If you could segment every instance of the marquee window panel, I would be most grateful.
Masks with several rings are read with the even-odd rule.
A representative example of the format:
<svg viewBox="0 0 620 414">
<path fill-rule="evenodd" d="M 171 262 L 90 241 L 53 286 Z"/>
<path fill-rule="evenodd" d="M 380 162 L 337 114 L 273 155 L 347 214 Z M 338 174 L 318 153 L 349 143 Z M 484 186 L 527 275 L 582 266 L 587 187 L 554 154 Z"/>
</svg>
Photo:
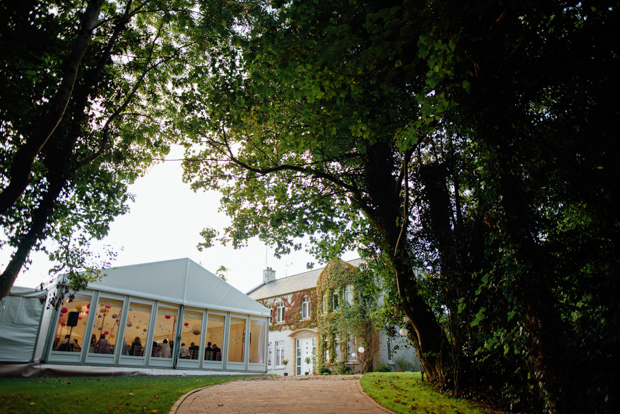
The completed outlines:
<svg viewBox="0 0 620 414">
<path fill-rule="evenodd" d="M 147 352 L 148 346 L 147 339 L 152 309 L 152 305 L 139 303 L 131 301 L 128 308 L 127 320 L 125 326 L 124 341 L 122 351 L 122 355 L 141 357 Z"/>
<path fill-rule="evenodd" d="M 60 309 L 60 313 L 53 344 L 53 351 L 78 352 L 86 345 L 90 343 L 84 335 L 90 310 L 92 296 L 83 294 L 75 294 L 75 297 L 71 302 L 69 298 L 64 299 Z"/>
<path fill-rule="evenodd" d="M 88 352 L 105 355 L 110 355 L 114 354 L 116 346 L 119 328 L 119 324 L 122 319 L 121 312 L 123 305 L 123 301 L 104 297 L 100 297 L 99 302 L 96 309 L 91 310 L 91 312 L 96 312 L 96 316 L 94 320 L 94 327 Z"/>
<path fill-rule="evenodd" d="M 178 320 L 178 308 L 174 308 L 160 304 L 157 311 L 154 331 L 152 356 L 162 358 L 171 358 L 174 345 L 174 341 Z"/>
<path fill-rule="evenodd" d="M 183 320 L 181 340 L 181 344 L 185 343 L 188 350 L 184 355 L 180 355 L 179 358 L 198 360 L 199 359 L 200 351 L 200 343 L 202 335 L 202 327 L 203 313 L 194 311 L 185 310 Z"/>
<path fill-rule="evenodd" d="M 244 362 L 246 319 L 242 318 L 232 317 L 230 319 L 230 324 L 228 348 L 228 362 Z"/>
<path fill-rule="evenodd" d="M 250 342 L 249 363 L 264 364 L 264 354 L 265 356 L 264 348 L 266 329 L 265 330 L 266 325 L 265 321 L 259 320 L 251 320 L 250 329 Z"/>
<path fill-rule="evenodd" d="M 209 313 L 207 321 L 207 335 L 206 339 L 207 345 L 205 352 L 205 361 L 222 361 L 222 352 L 221 348 L 224 342 L 223 333 L 224 335 L 225 316 L 223 315 Z"/>
</svg>

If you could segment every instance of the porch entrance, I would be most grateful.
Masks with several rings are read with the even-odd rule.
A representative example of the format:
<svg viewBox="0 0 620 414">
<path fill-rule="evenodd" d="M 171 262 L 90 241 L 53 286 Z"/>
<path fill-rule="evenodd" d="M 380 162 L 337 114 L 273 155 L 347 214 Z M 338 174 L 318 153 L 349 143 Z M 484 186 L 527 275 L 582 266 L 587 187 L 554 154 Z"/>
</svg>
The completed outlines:
<svg viewBox="0 0 620 414">
<path fill-rule="evenodd" d="M 296 375 L 304 375 L 307 373 L 311 374 L 313 371 L 313 361 L 312 363 L 313 352 L 316 346 L 316 338 L 305 338 L 301 339 L 296 339 Z M 310 358 L 310 363 L 306 362 L 306 358 Z"/>
</svg>

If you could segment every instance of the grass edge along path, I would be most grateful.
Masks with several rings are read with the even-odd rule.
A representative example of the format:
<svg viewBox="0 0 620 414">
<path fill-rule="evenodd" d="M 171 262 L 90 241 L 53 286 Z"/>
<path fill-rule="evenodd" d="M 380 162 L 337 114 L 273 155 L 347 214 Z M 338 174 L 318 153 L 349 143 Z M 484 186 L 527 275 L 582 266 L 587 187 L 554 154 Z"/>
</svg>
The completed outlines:
<svg viewBox="0 0 620 414">
<path fill-rule="evenodd" d="M 195 389 L 245 378 L 253 378 L 257 376 L 210 376 L 170 377 L 147 376 L 143 377 L 78 377 L 56 378 L 0 378 L 0 412 L 8 414 L 18 413 L 33 414 L 62 413 L 73 414 L 83 411 L 89 414 L 134 413 L 167 414 L 177 400 L 187 393 Z"/>
<path fill-rule="evenodd" d="M 383 407 L 400 414 L 425 414 L 429 413 L 438 414 L 482 414 L 486 412 L 464 399 L 446 396 L 436 392 L 428 385 L 421 381 L 421 373 L 399 372 L 391 372 L 389 373 L 368 373 L 363 375 L 360 381 L 363 389 L 370 397 Z"/>
</svg>

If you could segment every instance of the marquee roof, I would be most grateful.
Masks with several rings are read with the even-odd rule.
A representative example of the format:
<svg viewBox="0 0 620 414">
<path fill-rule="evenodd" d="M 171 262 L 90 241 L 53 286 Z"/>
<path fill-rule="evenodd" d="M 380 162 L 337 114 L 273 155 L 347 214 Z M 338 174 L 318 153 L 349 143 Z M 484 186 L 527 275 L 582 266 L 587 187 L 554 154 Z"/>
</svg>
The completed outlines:
<svg viewBox="0 0 620 414">
<path fill-rule="evenodd" d="M 110 268 L 102 270 L 105 275 L 101 280 L 89 283 L 88 289 L 146 298 L 194 307 L 264 316 L 269 316 L 269 310 L 190 259 L 179 259 Z"/>
</svg>

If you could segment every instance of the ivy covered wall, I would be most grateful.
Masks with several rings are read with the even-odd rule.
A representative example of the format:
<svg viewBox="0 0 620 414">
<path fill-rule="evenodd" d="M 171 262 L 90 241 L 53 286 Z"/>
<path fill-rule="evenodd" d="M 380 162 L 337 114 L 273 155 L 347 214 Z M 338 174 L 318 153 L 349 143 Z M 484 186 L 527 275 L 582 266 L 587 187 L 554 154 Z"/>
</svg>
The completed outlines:
<svg viewBox="0 0 620 414">
<path fill-rule="evenodd" d="M 272 307 L 271 316 L 271 322 L 269 328 L 270 331 L 281 331 L 287 329 L 293 331 L 305 328 L 317 328 L 317 309 L 320 304 L 317 300 L 316 289 L 312 288 L 280 296 L 257 300 L 263 305 Z M 308 297 L 310 302 L 310 318 L 306 319 L 302 319 L 302 305 L 305 297 Z M 276 322 L 277 310 L 277 304 L 283 301 L 285 308 L 283 322 L 280 323 Z"/>
<path fill-rule="evenodd" d="M 377 292 L 372 275 L 365 268 L 359 269 L 341 260 L 337 259 L 330 262 L 320 274 L 317 284 L 316 295 L 319 306 L 317 307 L 318 315 L 317 319 L 319 338 L 317 346 L 317 367 L 327 366 L 334 367 L 342 364 L 348 360 L 348 342 L 352 337 L 355 341 L 356 357 L 361 373 L 368 371 L 372 363 L 373 358 L 379 349 L 378 334 L 374 326 L 373 314 L 377 308 Z M 347 286 L 353 286 L 353 299 L 351 303 L 345 299 L 345 290 Z M 337 340 L 341 343 L 339 355 L 337 355 Z M 334 296 L 336 296 L 338 308 L 334 310 Z M 365 348 L 363 353 L 356 352 L 359 347 Z M 325 312 L 323 312 L 323 297 L 326 297 L 325 304 Z M 326 360 L 326 349 L 328 355 Z"/>
</svg>

